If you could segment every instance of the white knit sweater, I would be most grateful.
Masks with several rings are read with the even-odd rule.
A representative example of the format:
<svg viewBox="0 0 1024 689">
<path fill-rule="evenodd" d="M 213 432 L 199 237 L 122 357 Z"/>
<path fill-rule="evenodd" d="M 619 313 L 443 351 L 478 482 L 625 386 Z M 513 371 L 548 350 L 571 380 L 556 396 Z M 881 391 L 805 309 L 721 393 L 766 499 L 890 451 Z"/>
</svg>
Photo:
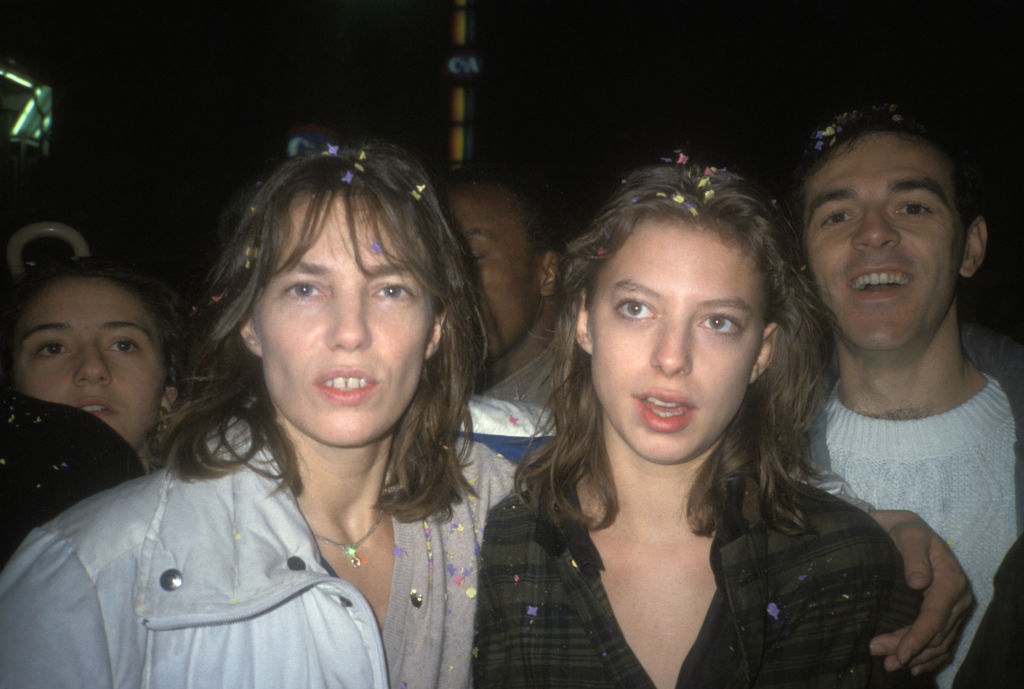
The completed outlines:
<svg viewBox="0 0 1024 689">
<path fill-rule="evenodd" d="M 827 442 L 832 461 L 832 470 L 846 478 L 858 496 L 880 509 L 908 509 L 917 513 L 948 542 L 971 581 L 978 607 L 966 626 L 953 663 L 939 675 L 939 687 L 949 687 L 993 592 L 992 577 L 1001 559 L 1016 538 L 1013 447 L 1015 429 L 1007 398 L 996 380 L 989 378 L 987 385 L 967 402 L 947 412 L 922 419 L 893 421 L 871 418 L 852 412 L 839 401 L 834 388 L 827 403 Z"/>
</svg>

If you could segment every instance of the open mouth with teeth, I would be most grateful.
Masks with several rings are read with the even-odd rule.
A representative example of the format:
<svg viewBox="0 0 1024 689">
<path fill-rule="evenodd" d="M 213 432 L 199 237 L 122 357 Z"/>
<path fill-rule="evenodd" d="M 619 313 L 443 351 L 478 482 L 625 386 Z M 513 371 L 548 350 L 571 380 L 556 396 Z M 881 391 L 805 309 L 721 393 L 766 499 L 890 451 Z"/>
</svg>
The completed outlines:
<svg viewBox="0 0 1024 689">
<path fill-rule="evenodd" d="M 658 416 L 662 418 L 670 418 L 684 414 L 690 407 L 681 404 L 668 402 L 652 397 L 646 397 L 643 402 L 645 407 Z"/>
<path fill-rule="evenodd" d="M 861 291 L 877 287 L 900 286 L 906 285 L 909 281 L 909 276 L 901 272 L 894 271 L 892 272 L 879 272 L 866 274 L 855 279 L 851 284 L 854 289 Z"/>
<path fill-rule="evenodd" d="M 338 390 L 356 390 L 364 388 L 368 386 L 368 381 L 364 378 L 342 377 L 338 377 L 324 381 L 324 385 Z"/>
<path fill-rule="evenodd" d="M 87 412 L 94 413 L 108 411 L 108 409 L 105 405 L 97 404 L 91 404 L 80 407 L 80 409 Z"/>
</svg>

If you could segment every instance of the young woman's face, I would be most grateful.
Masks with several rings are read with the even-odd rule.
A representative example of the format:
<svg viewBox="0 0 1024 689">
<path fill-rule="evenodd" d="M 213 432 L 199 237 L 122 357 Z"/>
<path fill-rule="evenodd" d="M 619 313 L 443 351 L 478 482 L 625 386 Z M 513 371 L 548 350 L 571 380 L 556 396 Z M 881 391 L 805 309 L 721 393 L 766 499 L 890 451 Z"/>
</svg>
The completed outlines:
<svg viewBox="0 0 1024 689">
<path fill-rule="evenodd" d="M 357 229 L 358 247 L 351 246 L 344 205 L 337 201 L 325 221 L 320 238 L 295 266 L 272 277 L 241 331 L 248 348 L 262 359 L 265 382 L 283 428 L 301 456 L 307 449 L 362 448 L 389 443 L 398 421 L 415 394 L 425 360 L 435 352 L 440 339 L 441 319 L 432 312 L 429 297 L 415 277 L 392 266 L 369 233 Z M 291 213 L 293 228 L 301 222 L 306 206 L 296 204 Z M 367 272 L 355 262 L 357 250 Z"/>
<path fill-rule="evenodd" d="M 44 288 L 31 302 L 17 322 L 14 331 L 12 380 L 14 389 L 32 397 L 73 406 L 96 415 L 117 431 L 137 452 L 143 450 L 147 433 L 155 426 L 161 404 L 168 406 L 175 393 L 165 386 L 166 373 L 156 325 L 139 298 L 112 282 L 101 278 L 63 278 Z"/>
<path fill-rule="evenodd" d="M 764 323 L 763 279 L 753 262 L 739 247 L 724 241 L 715 232 L 669 220 L 649 220 L 641 223 L 601 270 L 588 308 L 581 309 L 577 324 L 577 341 L 592 357 L 592 379 L 602 408 L 605 444 L 612 462 L 671 464 L 703 461 L 714 447 L 739 408 L 748 385 L 765 369 L 772 355 L 774 325 Z"/>
</svg>

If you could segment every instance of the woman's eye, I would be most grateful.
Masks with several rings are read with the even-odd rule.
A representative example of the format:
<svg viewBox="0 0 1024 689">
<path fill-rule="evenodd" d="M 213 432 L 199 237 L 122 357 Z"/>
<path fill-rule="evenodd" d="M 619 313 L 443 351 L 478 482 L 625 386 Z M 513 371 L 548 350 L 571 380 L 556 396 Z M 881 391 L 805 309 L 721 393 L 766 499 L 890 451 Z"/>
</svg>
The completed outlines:
<svg viewBox="0 0 1024 689">
<path fill-rule="evenodd" d="M 705 326 L 711 330 L 716 332 L 729 333 L 735 332 L 739 326 L 733 320 L 726 316 L 720 315 L 716 315 L 708 318 L 704 321 Z"/>
<path fill-rule="evenodd" d="M 315 287 L 307 283 L 297 283 L 289 288 L 289 292 L 295 296 L 301 298 L 308 298 L 314 296 L 317 292 Z"/>
<path fill-rule="evenodd" d="M 114 351 L 125 353 L 139 350 L 137 343 L 129 339 L 121 339 L 123 340 L 118 340 L 111 346 Z"/>
<path fill-rule="evenodd" d="M 638 301 L 629 300 L 620 304 L 618 308 L 622 314 L 630 318 L 637 319 L 646 318 L 651 315 L 651 311 L 647 305 Z"/>
<path fill-rule="evenodd" d="M 48 342 L 41 345 L 37 350 L 37 355 L 48 356 L 53 356 L 65 352 L 66 348 L 62 344 L 54 342 Z"/>
</svg>

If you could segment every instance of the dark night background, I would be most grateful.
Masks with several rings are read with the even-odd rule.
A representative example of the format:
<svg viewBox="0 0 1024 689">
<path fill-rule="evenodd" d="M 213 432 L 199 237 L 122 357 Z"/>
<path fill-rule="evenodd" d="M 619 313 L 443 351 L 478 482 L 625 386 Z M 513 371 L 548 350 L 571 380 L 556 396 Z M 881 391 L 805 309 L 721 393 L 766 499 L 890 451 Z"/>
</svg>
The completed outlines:
<svg viewBox="0 0 1024 689">
<path fill-rule="evenodd" d="M 988 177 L 990 241 L 986 263 L 962 300 L 969 316 L 1024 339 L 1019 261 L 1024 245 L 1015 214 L 1023 153 L 1020 118 L 1022 47 L 1019 3 L 1003 0 L 952 3 L 861 0 L 770 1 L 476 0 L 476 47 L 485 65 L 477 89 L 475 158 L 538 166 L 563 187 L 582 218 L 626 170 L 678 147 L 754 174 L 778 189 L 816 122 L 829 115 L 863 103 L 896 102 L 959 132 Z M 451 3 L 437 0 L 309 0 L 302 2 L 54 3 L 5 1 L 0 23 L 0 60 L 13 59 L 18 68 L 55 89 L 51 156 L 33 170 L 23 193 L 0 185 L 0 240 L 27 222 L 45 219 L 67 222 L 84 233 L 96 254 L 128 258 L 174 282 L 191 300 L 216 250 L 219 219 L 232 197 L 284 152 L 286 131 L 295 123 L 328 125 L 346 138 L 370 135 L 393 139 L 415 151 L 435 170 L 445 169 L 449 86 L 442 68 L 451 50 Z"/>
</svg>

